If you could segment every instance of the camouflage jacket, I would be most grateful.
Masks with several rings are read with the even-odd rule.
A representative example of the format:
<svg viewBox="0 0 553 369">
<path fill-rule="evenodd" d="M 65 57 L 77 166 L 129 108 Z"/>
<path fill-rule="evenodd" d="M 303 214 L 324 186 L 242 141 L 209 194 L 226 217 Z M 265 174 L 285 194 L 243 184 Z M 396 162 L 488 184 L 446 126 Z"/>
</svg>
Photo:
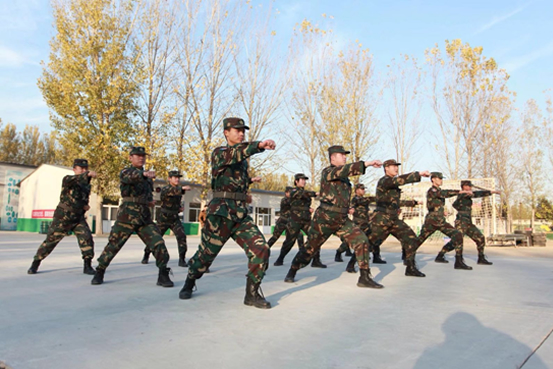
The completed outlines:
<svg viewBox="0 0 553 369">
<path fill-rule="evenodd" d="M 324 169 L 323 169 L 321 177 L 320 198 L 321 205 L 328 205 L 346 209 L 349 208 L 352 189 L 352 185 L 348 178 L 351 176 L 355 176 L 364 174 L 366 168 L 363 161 L 347 164 L 343 166 L 336 166 L 332 165 Z"/>
<path fill-rule="evenodd" d="M 182 203 L 182 197 L 185 193 L 181 186 L 166 185 L 162 188 L 160 193 L 161 205 L 161 209 L 158 220 L 157 219 L 158 223 L 168 222 L 172 222 L 178 219 L 178 214 L 183 210 Z"/>
<path fill-rule="evenodd" d="M 308 191 L 303 188 L 295 187 L 290 192 L 290 219 L 296 222 L 303 221 L 308 221 L 311 219 L 311 215 L 310 208 L 313 197 L 316 197 L 316 193 L 313 191 Z"/>
<path fill-rule="evenodd" d="M 246 194 L 249 188 L 251 182 L 248 172 L 248 162 L 246 159 L 253 155 L 265 151 L 262 149 L 258 148 L 260 141 L 239 143 L 233 146 L 224 146 L 216 148 L 212 153 L 211 161 L 212 169 L 212 174 L 211 187 L 213 191 L 221 191 Z M 246 217 L 248 212 L 246 201 L 223 198 L 213 198 L 210 202 L 207 209 L 207 214 L 221 216 L 234 221 L 239 221 Z"/>
<path fill-rule="evenodd" d="M 60 201 L 53 216 L 59 219 L 75 220 L 81 219 L 86 211 L 85 211 L 84 207 L 88 205 L 91 188 L 90 182 L 91 178 L 88 175 L 88 171 L 79 175 L 68 175 L 63 178 L 62 185 L 62 190 L 60 196 Z"/>
<path fill-rule="evenodd" d="M 129 167 L 124 169 L 120 173 L 120 189 L 122 198 L 131 197 L 136 198 L 139 202 L 129 202 L 123 201 L 118 209 L 117 221 L 124 223 L 139 225 L 152 223 L 151 212 L 148 203 L 153 201 L 153 179 L 143 176 L 144 168 Z"/>
<path fill-rule="evenodd" d="M 401 206 L 407 206 L 404 201 L 400 201 L 401 193 L 400 186 L 410 183 L 420 182 L 421 177 L 418 171 L 394 177 L 388 176 L 386 175 L 378 181 L 376 189 L 376 201 L 377 205 L 375 211 L 387 213 L 391 215 L 398 214 Z"/>
<path fill-rule="evenodd" d="M 288 197 L 284 196 L 281 200 L 280 205 L 280 214 L 279 218 L 277 222 L 288 222 L 288 221 L 290 214 L 290 209 L 291 205 L 290 204 L 290 200 Z"/>
<path fill-rule="evenodd" d="M 427 216 L 443 217 L 444 213 L 445 199 L 451 197 L 455 196 L 459 194 L 459 190 L 450 190 L 442 189 L 433 185 L 427 192 L 427 206 L 428 212 Z"/>
<path fill-rule="evenodd" d="M 353 217 L 353 221 L 358 224 L 365 223 L 369 223 L 369 211 L 370 213 L 369 205 L 375 202 L 376 198 L 372 196 L 368 197 L 360 196 L 355 195 L 351 200 L 350 207 L 354 209 Z"/>
<path fill-rule="evenodd" d="M 472 198 L 486 197 L 491 195 L 491 191 L 474 191 L 472 196 L 467 194 L 459 194 L 456 200 L 453 204 L 453 207 L 458 211 L 456 218 L 458 220 L 465 220 L 472 221 Z"/>
</svg>

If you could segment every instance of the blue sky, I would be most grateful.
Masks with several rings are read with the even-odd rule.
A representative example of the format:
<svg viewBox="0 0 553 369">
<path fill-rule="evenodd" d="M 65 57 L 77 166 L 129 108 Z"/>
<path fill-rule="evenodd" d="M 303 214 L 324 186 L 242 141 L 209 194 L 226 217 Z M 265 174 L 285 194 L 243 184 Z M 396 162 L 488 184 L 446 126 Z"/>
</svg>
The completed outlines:
<svg viewBox="0 0 553 369">
<path fill-rule="evenodd" d="M 485 55 L 496 59 L 500 67 L 506 68 L 511 76 L 508 87 L 517 93 L 517 105 L 521 106 L 529 98 L 543 100 L 543 91 L 553 87 L 553 1 L 542 0 L 530 1 L 395 1 L 347 0 L 339 1 L 275 0 L 272 5 L 281 12 L 277 17 L 277 33 L 287 45 L 293 25 L 305 19 L 316 21 L 325 13 L 334 17 L 332 28 L 337 37 L 344 42 L 358 40 L 372 51 L 378 69 L 384 73 L 387 62 L 401 54 L 409 54 L 422 59 L 426 49 L 438 43 L 442 46 L 445 39 L 459 38 L 473 46 L 483 46 Z M 49 50 L 48 43 L 53 34 L 49 2 L 45 0 L 0 0 L 0 117 L 5 122 L 11 122 L 22 128 L 27 124 L 39 125 L 42 130 L 50 130 L 47 109 L 35 82 L 41 73 L 40 61 L 47 59 Z"/>
</svg>

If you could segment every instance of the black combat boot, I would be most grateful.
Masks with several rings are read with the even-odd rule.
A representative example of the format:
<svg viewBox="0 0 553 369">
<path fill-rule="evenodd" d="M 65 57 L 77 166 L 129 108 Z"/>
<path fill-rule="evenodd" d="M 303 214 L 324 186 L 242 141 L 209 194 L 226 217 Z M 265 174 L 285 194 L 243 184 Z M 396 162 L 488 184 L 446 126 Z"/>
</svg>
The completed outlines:
<svg viewBox="0 0 553 369">
<path fill-rule="evenodd" d="M 440 251 L 436 257 L 435 260 L 436 263 L 449 263 L 449 261 L 445 259 L 445 253 L 444 251 Z"/>
<path fill-rule="evenodd" d="M 407 265 L 405 272 L 405 275 L 408 276 L 421 277 L 425 277 L 425 274 L 421 272 L 417 269 L 416 264 L 414 260 L 405 260 L 405 261 Z"/>
<path fill-rule="evenodd" d="M 85 259 L 84 258 L 84 262 L 83 273 L 86 274 L 91 275 L 95 275 L 95 270 L 91 265 L 91 259 L 89 258 Z"/>
<path fill-rule="evenodd" d="M 358 280 L 357 286 L 359 287 L 363 287 L 379 289 L 383 288 L 384 286 L 374 281 L 371 277 L 370 273 L 370 269 L 360 269 L 360 276 Z"/>
<path fill-rule="evenodd" d="M 353 254 L 349 247 L 347 247 L 345 252 L 345 256 L 348 257 L 354 256 L 353 255 Z"/>
<path fill-rule="evenodd" d="M 249 277 L 247 277 L 246 294 L 244 300 L 244 304 L 248 306 L 253 306 L 262 309 L 271 309 L 271 304 L 264 297 L 261 291 L 260 286 L 260 282 L 256 283 L 252 281 Z"/>
<path fill-rule="evenodd" d="M 180 291 L 179 294 L 179 298 L 182 299 L 190 299 L 192 296 L 193 290 L 195 287 L 195 279 L 192 279 L 188 276 L 183 287 Z"/>
<path fill-rule="evenodd" d="M 341 253 L 340 251 L 336 251 L 335 260 L 335 262 L 343 262 L 342 255 L 341 257 Z"/>
<path fill-rule="evenodd" d="M 355 267 L 356 261 L 356 257 L 354 253 L 353 255 L 348 262 L 348 263 L 345 270 L 349 273 L 356 273 L 357 271 Z"/>
<path fill-rule="evenodd" d="M 103 283 L 104 281 L 104 279 L 105 269 L 104 269 L 97 267 L 95 273 L 95 274 L 91 282 L 92 285 L 99 285 Z"/>
<path fill-rule="evenodd" d="M 30 274 L 36 274 L 40 265 L 41 261 L 39 260 L 33 260 L 31 267 L 28 269 L 27 273 Z"/>
<path fill-rule="evenodd" d="M 289 283 L 293 283 L 297 272 L 297 269 L 294 269 L 291 267 L 288 272 L 285 278 L 284 282 Z"/>
<path fill-rule="evenodd" d="M 457 255 L 456 254 L 455 259 L 454 269 L 468 270 L 472 270 L 473 268 L 469 266 L 464 263 L 464 260 L 462 255 Z"/>
<path fill-rule="evenodd" d="M 408 262 L 406 257 L 406 253 L 405 249 L 402 248 L 402 257 L 403 265 L 406 266 L 408 265 Z"/>
<path fill-rule="evenodd" d="M 157 283 L 158 286 L 167 287 L 173 287 L 174 283 L 170 280 L 169 273 L 173 274 L 172 273 L 170 268 L 164 267 L 166 268 L 160 268 L 159 271 Z"/>
<path fill-rule="evenodd" d="M 387 264 L 387 262 L 381 258 L 380 254 L 376 253 L 373 253 L 373 263 L 376 264 Z"/>
<path fill-rule="evenodd" d="M 148 264 L 149 260 L 150 251 L 149 253 L 149 251 L 145 251 L 144 254 L 143 258 L 141 262 L 143 264 Z"/>
<path fill-rule="evenodd" d="M 186 267 L 188 266 L 185 260 L 185 255 L 186 254 L 182 253 L 179 255 L 179 259 L 178 266 L 181 267 Z"/>
<path fill-rule="evenodd" d="M 487 260 L 485 255 L 483 254 L 481 255 L 479 255 L 478 259 L 477 264 L 482 265 L 493 265 L 493 263 Z"/>
<path fill-rule="evenodd" d="M 283 264 L 283 259 L 285 258 L 281 256 L 283 255 L 279 255 L 279 256 L 276 261 L 275 260 L 274 266 L 282 266 Z"/>
<path fill-rule="evenodd" d="M 322 263 L 320 258 L 320 254 L 318 254 L 314 256 L 312 261 L 311 266 L 315 268 L 327 268 L 327 265 L 326 265 Z"/>
</svg>

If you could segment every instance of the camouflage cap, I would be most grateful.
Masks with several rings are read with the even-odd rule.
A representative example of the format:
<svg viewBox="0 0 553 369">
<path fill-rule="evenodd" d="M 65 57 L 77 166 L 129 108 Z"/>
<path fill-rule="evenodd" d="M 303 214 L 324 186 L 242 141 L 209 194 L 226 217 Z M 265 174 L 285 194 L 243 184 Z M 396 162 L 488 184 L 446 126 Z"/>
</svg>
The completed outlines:
<svg viewBox="0 0 553 369">
<path fill-rule="evenodd" d="M 462 181 L 461 182 L 461 189 L 464 186 L 470 186 L 472 187 L 473 185 L 471 181 L 469 180 L 464 180 Z"/>
<path fill-rule="evenodd" d="M 173 170 L 168 172 L 168 177 L 183 177 L 183 176 L 180 172 L 179 170 Z"/>
<path fill-rule="evenodd" d="M 434 177 L 438 178 L 443 179 L 443 174 L 440 172 L 431 172 L 430 175 L 431 175 L 430 178 L 436 178 Z"/>
<path fill-rule="evenodd" d="M 85 159 L 74 159 L 73 166 L 73 167 L 77 166 L 85 168 L 88 168 L 88 161 Z"/>
<path fill-rule="evenodd" d="M 336 153 L 350 154 L 350 151 L 346 151 L 343 146 L 339 145 L 335 145 L 328 148 L 329 155 Z"/>
<path fill-rule="evenodd" d="M 383 167 L 386 167 L 392 165 L 396 165 L 398 166 L 402 164 L 400 163 L 399 163 L 394 159 L 390 159 L 385 161 L 384 160 Z"/>
<path fill-rule="evenodd" d="M 294 188 L 290 186 L 286 186 L 285 191 L 286 192 L 288 192 L 292 190 Z"/>
<path fill-rule="evenodd" d="M 249 130 L 249 127 L 245 125 L 245 123 L 243 119 L 236 117 L 228 117 L 230 118 L 225 118 L 223 121 L 223 125 L 224 129 L 235 128 L 237 129 L 244 128 Z"/>
<path fill-rule="evenodd" d="M 365 189 L 365 185 L 362 183 L 358 183 L 355 185 L 355 189 Z"/>
<path fill-rule="evenodd" d="M 305 174 L 301 173 L 297 173 L 296 175 L 295 173 L 294 179 L 296 180 L 303 179 L 307 180 L 309 179 Z"/>
<path fill-rule="evenodd" d="M 150 154 L 146 153 L 145 148 L 140 146 L 132 146 L 129 155 L 148 155 Z"/>
</svg>

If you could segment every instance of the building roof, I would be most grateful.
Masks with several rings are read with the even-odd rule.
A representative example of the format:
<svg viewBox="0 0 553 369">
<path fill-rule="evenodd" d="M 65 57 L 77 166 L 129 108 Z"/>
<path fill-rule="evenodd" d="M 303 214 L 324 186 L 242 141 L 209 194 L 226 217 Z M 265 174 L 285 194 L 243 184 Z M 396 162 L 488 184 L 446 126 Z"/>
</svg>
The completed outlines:
<svg viewBox="0 0 553 369">
<path fill-rule="evenodd" d="M 1 161 L 0 160 L 0 165 L 6 165 L 19 167 L 32 168 L 37 168 L 37 166 L 35 165 L 31 165 L 16 163 Z"/>
<path fill-rule="evenodd" d="M 53 164 L 46 164 L 44 163 L 37 167 L 36 168 L 36 169 L 23 178 L 17 185 L 18 186 L 20 186 L 23 181 L 24 181 L 43 166 L 48 166 L 60 168 L 70 170 L 72 170 L 72 168 L 70 167 Z"/>
</svg>

